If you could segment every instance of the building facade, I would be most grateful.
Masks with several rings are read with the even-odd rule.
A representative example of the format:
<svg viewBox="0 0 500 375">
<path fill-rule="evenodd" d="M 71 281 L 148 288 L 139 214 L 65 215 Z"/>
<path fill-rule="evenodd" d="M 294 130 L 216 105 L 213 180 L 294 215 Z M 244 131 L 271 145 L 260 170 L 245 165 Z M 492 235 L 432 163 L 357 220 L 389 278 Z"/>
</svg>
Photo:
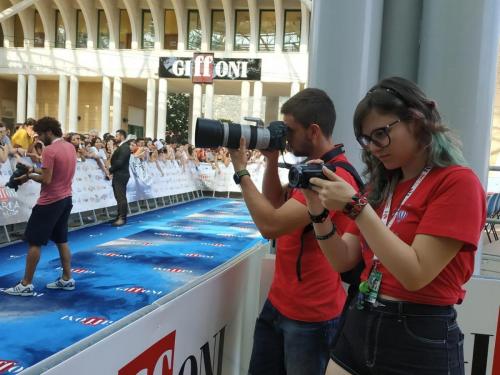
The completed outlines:
<svg viewBox="0 0 500 375">
<path fill-rule="evenodd" d="M 257 116 L 268 122 L 277 118 L 282 101 L 305 86 L 307 76 L 310 9 L 299 0 L 37 0 L 10 1 L 0 0 L 0 18 L 3 46 L 0 50 L 0 116 L 5 123 L 23 122 L 27 117 L 53 116 L 59 119 L 65 131 L 85 132 L 95 128 L 101 133 L 114 131 L 121 128 L 150 137 L 164 138 L 166 122 L 166 98 L 169 93 L 188 93 L 190 97 L 190 124 L 191 128 L 199 116 L 242 122 L 245 116 Z M 212 64 L 211 73 L 217 73 L 212 83 L 196 83 L 189 73 L 190 67 L 182 61 L 192 60 L 197 52 L 221 64 Z M 231 69 L 246 67 L 250 59 L 259 64 L 258 76 L 243 77 L 237 74 L 225 79 L 218 79 L 225 74 L 231 76 Z M 184 68 L 183 74 L 164 76 L 160 74 L 160 59 L 181 62 L 176 65 L 176 74 Z M 22 5 L 23 9 L 11 17 L 6 10 Z"/>
</svg>

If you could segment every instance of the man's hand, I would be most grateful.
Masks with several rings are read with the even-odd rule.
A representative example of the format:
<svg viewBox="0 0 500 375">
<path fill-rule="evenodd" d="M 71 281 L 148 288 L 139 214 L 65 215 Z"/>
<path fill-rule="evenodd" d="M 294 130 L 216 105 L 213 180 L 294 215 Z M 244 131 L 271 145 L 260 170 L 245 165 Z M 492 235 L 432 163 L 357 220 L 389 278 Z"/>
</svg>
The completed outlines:
<svg viewBox="0 0 500 375">
<path fill-rule="evenodd" d="M 262 156 L 263 154 L 266 158 L 268 162 L 277 162 L 279 158 L 279 150 L 261 150 Z"/>
<path fill-rule="evenodd" d="M 29 175 L 27 174 L 25 174 L 19 177 L 13 179 L 19 183 L 19 185 L 21 185 L 25 183 L 29 180 Z"/>
<path fill-rule="evenodd" d="M 235 172 L 242 171 L 240 170 L 246 169 L 247 164 L 248 162 L 246 152 L 246 143 L 244 138 L 240 138 L 240 145 L 239 149 L 229 149 L 229 151 Z"/>
</svg>

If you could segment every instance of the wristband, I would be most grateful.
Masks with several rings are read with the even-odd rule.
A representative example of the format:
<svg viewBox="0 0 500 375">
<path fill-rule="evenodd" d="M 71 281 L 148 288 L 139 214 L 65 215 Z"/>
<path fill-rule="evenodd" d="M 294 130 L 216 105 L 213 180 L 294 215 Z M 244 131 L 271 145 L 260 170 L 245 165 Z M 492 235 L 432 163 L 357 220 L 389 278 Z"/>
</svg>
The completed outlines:
<svg viewBox="0 0 500 375">
<path fill-rule="evenodd" d="M 326 240 L 333 236 L 336 232 L 336 228 L 335 224 L 332 223 L 332 228 L 330 232 L 324 235 L 317 235 L 315 236 L 317 240 Z"/>
<path fill-rule="evenodd" d="M 312 222 L 315 223 L 322 223 L 325 221 L 329 214 L 329 211 L 325 208 L 322 213 L 321 213 L 318 215 L 314 215 L 309 212 L 309 216 Z"/>
<path fill-rule="evenodd" d="M 350 219 L 355 220 L 364 208 L 368 203 L 367 197 L 361 193 L 358 192 L 352 196 L 351 201 L 346 204 L 342 212 L 350 218 Z"/>
</svg>

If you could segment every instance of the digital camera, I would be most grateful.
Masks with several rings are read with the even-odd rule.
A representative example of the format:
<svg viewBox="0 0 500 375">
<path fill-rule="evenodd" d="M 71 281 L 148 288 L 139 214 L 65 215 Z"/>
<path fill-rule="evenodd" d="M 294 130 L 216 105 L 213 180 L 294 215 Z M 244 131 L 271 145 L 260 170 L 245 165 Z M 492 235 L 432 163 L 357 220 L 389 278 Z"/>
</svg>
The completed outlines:
<svg viewBox="0 0 500 375">
<path fill-rule="evenodd" d="M 327 179 L 322 170 L 323 166 L 327 167 L 329 169 L 334 172 L 336 169 L 334 165 L 328 164 L 320 164 L 313 163 L 309 164 L 301 164 L 295 165 L 290 168 L 288 176 L 289 182 L 289 186 L 293 188 L 300 188 L 307 189 L 311 188 L 310 182 L 309 182 L 311 178 L 315 177 L 323 179 Z"/>
</svg>

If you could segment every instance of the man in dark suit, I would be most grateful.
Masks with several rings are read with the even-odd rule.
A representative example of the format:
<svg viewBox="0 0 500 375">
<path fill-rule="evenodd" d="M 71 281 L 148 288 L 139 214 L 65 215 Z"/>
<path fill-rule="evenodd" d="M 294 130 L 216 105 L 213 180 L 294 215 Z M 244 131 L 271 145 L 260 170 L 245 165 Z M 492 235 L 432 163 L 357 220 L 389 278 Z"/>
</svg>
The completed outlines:
<svg viewBox="0 0 500 375">
<path fill-rule="evenodd" d="M 124 130 L 120 129 L 116 131 L 115 138 L 119 145 L 119 146 L 114 152 L 111 157 L 111 165 L 109 171 L 113 175 L 112 184 L 114 194 L 117 204 L 118 215 L 116 220 L 111 224 L 114 226 L 121 226 L 125 224 L 128 211 L 128 207 L 126 193 L 127 184 L 130 177 L 129 170 L 129 162 L 131 153 L 129 144 L 126 140 L 127 134 Z"/>
</svg>

